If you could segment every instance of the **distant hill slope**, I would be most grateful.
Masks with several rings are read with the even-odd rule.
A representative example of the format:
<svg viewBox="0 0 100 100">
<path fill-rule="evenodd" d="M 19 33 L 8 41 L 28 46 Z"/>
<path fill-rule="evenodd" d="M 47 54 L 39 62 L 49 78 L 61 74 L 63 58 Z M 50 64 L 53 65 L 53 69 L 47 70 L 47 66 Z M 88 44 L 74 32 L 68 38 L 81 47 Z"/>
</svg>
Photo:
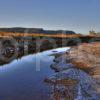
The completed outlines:
<svg viewBox="0 0 100 100">
<path fill-rule="evenodd" d="M 61 33 L 70 34 L 77 34 L 73 31 L 65 30 L 66 31 L 62 30 L 45 30 L 41 28 L 23 28 L 19 27 L 15 27 L 13 28 L 0 28 L 0 32 L 7 32 L 20 33 L 37 33 L 50 34 L 57 34 Z"/>
</svg>

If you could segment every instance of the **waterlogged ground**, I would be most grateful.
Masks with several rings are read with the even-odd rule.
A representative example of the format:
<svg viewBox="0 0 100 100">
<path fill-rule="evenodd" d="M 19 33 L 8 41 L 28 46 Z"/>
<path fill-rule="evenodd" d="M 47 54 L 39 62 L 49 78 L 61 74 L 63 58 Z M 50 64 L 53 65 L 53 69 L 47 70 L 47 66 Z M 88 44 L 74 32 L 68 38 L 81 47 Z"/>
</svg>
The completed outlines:
<svg viewBox="0 0 100 100">
<path fill-rule="evenodd" d="M 61 52 L 65 51 L 70 48 L 60 48 L 58 49 L 47 51 L 33 55 L 30 55 L 17 60 L 15 60 L 9 64 L 8 64 L 1 66 L 0 67 L 0 100 L 49 100 L 50 98 L 50 88 L 44 82 L 45 77 L 46 77 L 54 73 L 54 71 L 50 69 L 50 65 L 52 64 L 54 57 L 50 56 L 49 55 L 57 51 L 57 52 Z"/>
</svg>

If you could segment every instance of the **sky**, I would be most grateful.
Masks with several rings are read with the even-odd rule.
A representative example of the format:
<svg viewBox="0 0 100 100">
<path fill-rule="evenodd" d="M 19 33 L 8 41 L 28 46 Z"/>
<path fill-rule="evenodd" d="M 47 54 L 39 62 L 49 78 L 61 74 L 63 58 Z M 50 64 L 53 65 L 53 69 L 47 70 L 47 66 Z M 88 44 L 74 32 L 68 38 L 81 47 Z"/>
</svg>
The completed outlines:
<svg viewBox="0 0 100 100">
<path fill-rule="evenodd" d="M 52 30 L 50 29 L 57 30 L 71 30 L 76 32 L 79 33 L 87 34 L 91 29 L 93 29 L 97 32 L 100 32 L 100 27 L 99 29 L 100 23 L 100 0 L 0 0 L 0 27 L 25 27 L 38 28 L 42 28 Z"/>
</svg>

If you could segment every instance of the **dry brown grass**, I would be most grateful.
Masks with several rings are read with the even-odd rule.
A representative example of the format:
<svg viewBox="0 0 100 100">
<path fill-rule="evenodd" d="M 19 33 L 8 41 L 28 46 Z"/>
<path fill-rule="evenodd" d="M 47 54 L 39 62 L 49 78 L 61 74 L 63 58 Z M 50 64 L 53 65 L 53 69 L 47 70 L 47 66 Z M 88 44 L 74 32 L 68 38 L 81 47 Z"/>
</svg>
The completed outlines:
<svg viewBox="0 0 100 100">
<path fill-rule="evenodd" d="M 0 36 L 3 37 L 7 36 L 12 37 L 13 36 L 17 37 L 18 36 L 23 36 L 21 37 L 26 36 L 36 37 L 43 36 L 48 37 L 52 37 L 65 38 L 74 38 L 72 37 L 77 38 L 83 35 L 79 34 L 70 34 L 72 35 L 68 34 L 62 34 L 64 33 L 55 34 L 50 34 L 36 33 L 29 33 L 31 34 L 27 33 L 18 33 L 4 32 L 0 32 Z"/>
<path fill-rule="evenodd" d="M 69 54 L 69 58 L 71 58 L 71 62 L 79 68 L 84 69 L 91 68 L 95 66 L 96 67 L 98 65 L 100 69 L 100 42 L 94 42 L 96 43 L 91 43 L 85 44 L 87 43 L 79 45 L 78 47 L 74 47 L 70 50 Z"/>
</svg>

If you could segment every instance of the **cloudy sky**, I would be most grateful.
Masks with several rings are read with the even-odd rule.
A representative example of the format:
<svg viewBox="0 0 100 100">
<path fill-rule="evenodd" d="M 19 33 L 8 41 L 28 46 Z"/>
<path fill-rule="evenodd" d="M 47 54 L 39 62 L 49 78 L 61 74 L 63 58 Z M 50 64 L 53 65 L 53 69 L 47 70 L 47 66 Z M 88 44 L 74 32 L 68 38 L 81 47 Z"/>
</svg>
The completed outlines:
<svg viewBox="0 0 100 100">
<path fill-rule="evenodd" d="M 100 0 L 0 0 L 0 27 L 34 27 L 48 29 L 53 29 L 58 30 L 56 29 L 72 30 L 78 33 L 82 33 L 86 34 L 92 28 L 98 32 L 99 31 L 100 31 L 99 25 L 100 27 Z"/>
</svg>

